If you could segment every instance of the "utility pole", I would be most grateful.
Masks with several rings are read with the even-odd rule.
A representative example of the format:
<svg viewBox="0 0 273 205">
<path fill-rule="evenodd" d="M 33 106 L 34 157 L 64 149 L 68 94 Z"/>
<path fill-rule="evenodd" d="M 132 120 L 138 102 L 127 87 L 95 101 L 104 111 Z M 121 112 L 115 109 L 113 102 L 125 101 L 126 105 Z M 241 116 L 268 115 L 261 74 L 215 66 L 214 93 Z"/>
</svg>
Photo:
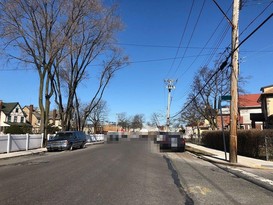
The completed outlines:
<svg viewBox="0 0 273 205">
<path fill-rule="evenodd" d="M 175 89 L 174 83 L 178 80 L 166 79 L 168 80 L 165 80 L 166 85 L 167 83 L 168 95 L 168 100 L 167 109 L 167 113 L 166 118 L 167 118 L 166 122 L 166 126 L 167 132 L 169 131 L 170 121 L 170 111 L 171 97 L 171 93 L 172 89 Z"/>
<path fill-rule="evenodd" d="M 233 8 L 232 29 L 232 56 L 231 77 L 231 87 L 230 91 L 231 95 L 230 116 L 230 152 L 229 159 L 231 163 L 237 163 L 237 133 L 238 111 L 238 57 L 238 49 L 239 41 L 238 30 L 239 12 L 240 4 L 240 0 L 234 0 L 233 4 Z"/>
</svg>

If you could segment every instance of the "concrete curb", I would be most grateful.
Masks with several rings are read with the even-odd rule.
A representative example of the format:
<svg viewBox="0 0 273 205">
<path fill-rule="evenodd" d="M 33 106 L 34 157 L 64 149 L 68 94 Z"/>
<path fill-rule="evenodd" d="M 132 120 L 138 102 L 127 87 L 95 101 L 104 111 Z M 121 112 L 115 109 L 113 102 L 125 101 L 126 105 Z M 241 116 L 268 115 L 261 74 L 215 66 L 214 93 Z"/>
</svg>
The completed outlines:
<svg viewBox="0 0 273 205">
<path fill-rule="evenodd" d="M 270 164 L 272 164 L 272 162 L 263 161 L 246 157 L 240 156 L 238 156 L 238 163 L 230 163 L 230 162 L 225 160 L 223 157 L 219 156 L 218 155 L 208 151 L 207 150 L 205 147 L 206 151 L 199 149 L 196 147 L 192 147 L 189 145 L 187 145 L 186 148 L 187 151 L 197 157 L 210 162 L 212 163 L 226 165 L 226 166 L 239 167 L 249 168 L 262 169 L 267 169 L 272 170 L 273 168 Z M 216 150 L 216 154 L 217 153 L 220 151 Z"/>
<path fill-rule="evenodd" d="M 17 157 L 29 155 L 39 154 L 47 152 L 47 149 L 45 148 L 37 148 L 39 149 L 34 149 L 25 151 L 21 151 L 6 153 L 0 154 L 0 160 L 1 160 Z M 104 141 L 100 141 L 98 142 L 86 143 L 86 146 L 88 146 L 100 144 L 104 144 Z"/>
<path fill-rule="evenodd" d="M 39 154 L 42 153 L 47 152 L 47 149 L 45 148 L 41 148 L 37 149 L 29 150 L 25 151 L 21 151 L 8 153 L 0 154 L 0 160 L 3 159 L 7 159 L 17 157 L 29 155 Z"/>
</svg>

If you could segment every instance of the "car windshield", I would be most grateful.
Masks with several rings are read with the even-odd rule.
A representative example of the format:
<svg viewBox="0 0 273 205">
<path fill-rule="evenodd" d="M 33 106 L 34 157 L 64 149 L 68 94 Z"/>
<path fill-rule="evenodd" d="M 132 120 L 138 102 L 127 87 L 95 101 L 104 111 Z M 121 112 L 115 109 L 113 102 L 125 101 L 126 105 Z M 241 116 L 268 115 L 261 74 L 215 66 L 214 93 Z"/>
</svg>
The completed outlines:
<svg viewBox="0 0 273 205">
<path fill-rule="evenodd" d="M 68 139 L 72 137 L 74 135 L 71 133 L 57 133 L 55 137 L 53 138 L 56 139 Z"/>
</svg>

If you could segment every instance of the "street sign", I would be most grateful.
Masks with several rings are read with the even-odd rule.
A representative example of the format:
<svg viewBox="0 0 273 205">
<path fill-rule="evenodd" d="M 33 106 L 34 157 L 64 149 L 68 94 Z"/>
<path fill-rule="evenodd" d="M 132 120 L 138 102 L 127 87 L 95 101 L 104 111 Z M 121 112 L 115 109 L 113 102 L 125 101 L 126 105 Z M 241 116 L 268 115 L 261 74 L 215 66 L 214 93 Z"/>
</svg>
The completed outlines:
<svg viewBox="0 0 273 205">
<path fill-rule="evenodd" d="M 221 100 L 224 101 L 226 101 L 231 100 L 231 96 L 229 95 L 225 96 L 221 96 Z"/>
</svg>

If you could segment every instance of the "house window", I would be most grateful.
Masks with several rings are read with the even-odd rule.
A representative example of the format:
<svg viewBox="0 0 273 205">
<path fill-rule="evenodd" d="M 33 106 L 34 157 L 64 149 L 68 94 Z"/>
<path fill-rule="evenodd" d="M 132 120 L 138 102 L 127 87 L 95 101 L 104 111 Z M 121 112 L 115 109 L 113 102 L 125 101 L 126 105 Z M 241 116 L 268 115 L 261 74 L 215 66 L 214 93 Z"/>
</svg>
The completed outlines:
<svg viewBox="0 0 273 205">
<path fill-rule="evenodd" d="M 14 116 L 14 122 L 17 122 L 17 116 Z"/>
<path fill-rule="evenodd" d="M 11 116 L 8 116 L 8 122 L 11 122 Z"/>
<path fill-rule="evenodd" d="M 21 117 L 21 123 L 24 123 L 24 117 Z"/>
<path fill-rule="evenodd" d="M 16 108 L 15 112 L 18 113 L 19 109 L 20 108 Z"/>
</svg>

